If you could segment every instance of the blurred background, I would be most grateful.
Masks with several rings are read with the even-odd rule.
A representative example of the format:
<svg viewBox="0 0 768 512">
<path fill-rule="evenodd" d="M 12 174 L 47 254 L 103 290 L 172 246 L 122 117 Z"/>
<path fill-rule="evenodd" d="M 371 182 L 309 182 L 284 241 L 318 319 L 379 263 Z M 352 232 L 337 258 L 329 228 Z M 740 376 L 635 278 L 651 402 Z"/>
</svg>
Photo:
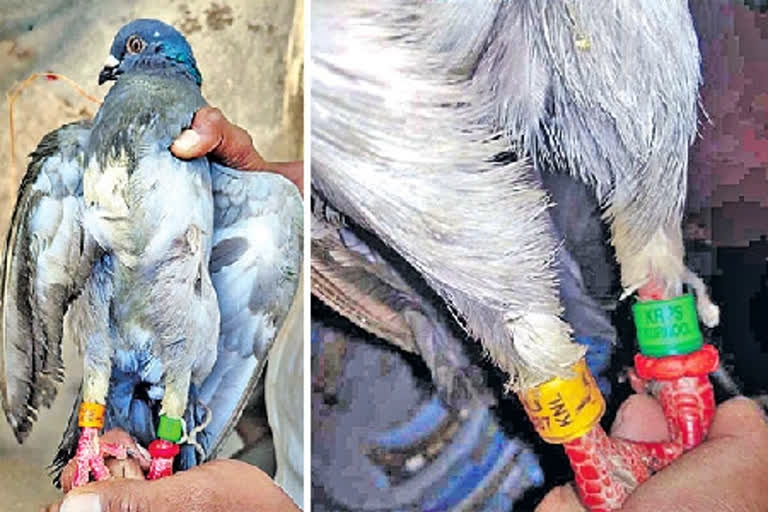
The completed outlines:
<svg viewBox="0 0 768 512">
<path fill-rule="evenodd" d="M 164 2 L 145 0 L 43 0 L 36 2 L 17 0 L 0 0 L 0 91 L 5 93 L 32 73 L 50 71 L 67 75 L 99 100 L 106 94 L 109 84 L 99 87 L 96 80 L 117 29 L 134 18 L 147 17 L 160 19 L 177 27 L 190 42 L 203 77 L 202 92 L 210 104 L 220 108 L 231 121 L 247 129 L 265 160 L 284 161 L 303 158 L 303 0 L 171 0 Z M 46 469 L 53 456 L 71 410 L 81 369 L 74 347 L 64 347 L 67 378 L 52 409 L 41 411 L 36 427 L 23 446 L 18 445 L 4 419 L 0 420 L 0 502 L 4 511 L 30 510 L 58 499 L 60 493 L 52 485 Z M 6 171 L 0 174 L 0 230 L 4 239 L 15 200 L 18 184 L 26 167 L 27 158 L 44 134 L 68 122 L 93 116 L 99 106 L 82 98 L 62 81 L 50 82 L 40 79 L 25 89 L 15 104 L 15 166 L 10 163 L 8 109 L 4 94 L 0 112 L 0 167 Z M 263 392 L 253 402 L 226 451 L 256 463 L 272 475 L 275 471 L 274 452 L 266 414 Z M 296 303 L 278 342 L 282 355 L 302 352 L 286 348 L 302 339 L 302 305 Z M 296 386 L 300 398 L 302 383 L 299 373 Z"/>
</svg>

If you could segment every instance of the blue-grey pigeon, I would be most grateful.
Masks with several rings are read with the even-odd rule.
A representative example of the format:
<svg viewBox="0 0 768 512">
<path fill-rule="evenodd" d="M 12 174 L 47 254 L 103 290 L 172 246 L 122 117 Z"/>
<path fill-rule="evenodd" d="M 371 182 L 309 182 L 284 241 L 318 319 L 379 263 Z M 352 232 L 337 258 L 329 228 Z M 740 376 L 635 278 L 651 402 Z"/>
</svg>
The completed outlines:
<svg viewBox="0 0 768 512">
<path fill-rule="evenodd" d="M 74 486 L 109 476 L 101 456 L 118 448 L 99 445 L 99 428 L 122 428 L 151 449 L 150 478 L 168 474 L 173 463 L 182 470 L 214 455 L 237 419 L 264 366 L 267 353 L 293 301 L 300 272 L 302 237 L 302 201 L 297 188 L 278 174 L 236 171 L 205 158 L 182 162 L 168 151 L 172 142 L 206 103 L 200 89 L 202 78 L 189 44 L 175 28 L 156 20 L 138 19 L 124 26 L 116 36 L 98 82 L 115 81 L 94 119 L 65 125 L 45 136 L 34 153 L 22 183 L 7 240 L 2 276 L 2 309 L 0 313 L 0 394 L 5 414 L 19 442 L 29 433 L 40 406 L 50 406 L 64 373 L 60 343 L 78 343 L 84 363 L 81 391 L 54 464 L 58 470 L 74 455 L 77 465 Z"/>
</svg>

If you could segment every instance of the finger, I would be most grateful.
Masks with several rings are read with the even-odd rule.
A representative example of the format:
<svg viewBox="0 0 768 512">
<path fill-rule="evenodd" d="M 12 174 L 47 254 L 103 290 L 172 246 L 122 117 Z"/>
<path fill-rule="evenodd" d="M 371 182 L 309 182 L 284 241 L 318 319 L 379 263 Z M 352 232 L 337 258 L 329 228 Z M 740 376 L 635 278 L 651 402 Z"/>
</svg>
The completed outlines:
<svg viewBox="0 0 768 512">
<path fill-rule="evenodd" d="M 130 458 L 122 460 L 114 458 L 110 458 L 105 461 L 105 464 L 109 470 L 112 477 L 126 479 L 135 479 L 144 480 L 145 478 L 142 468 L 135 458 Z"/>
<path fill-rule="evenodd" d="M 74 459 L 71 459 L 63 469 L 61 475 L 61 485 L 63 493 L 68 493 L 72 488 L 72 484 L 77 465 Z"/>
<path fill-rule="evenodd" d="M 242 170 L 265 170 L 267 164 L 254 147 L 250 135 L 243 129 L 229 122 L 218 108 L 202 107 L 195 115 L 190 129 L 183 132 L 171 146 L 171 150 L 178 158 L 189 159 L 210 155 L 221 162 L 230 167 Z"/>
<path fill-rule="evenodd" d="M 208 107 L 204 107 L 195 113 L 190 129 L 184 130 L 171 146 L 171 150 L 177 157 L 185 159 L 191 159 L 204 156 L 215 149 L 220 144 L 223 137 L 223 124 L 229 123 L 219 109 Z"/>
<path fill-rule="evenodd" d="M 758 408 L 744 399 L 733 399 L 721 405 L 716 412 L 710 435 L 706 441 L 651 478 L 632 495 L 622 510 L 629 512 L 652 510 L 656 512 L 681 512 L 711 510 L 768 510 L 768 493 L 763 492 L 768 486 L 768 468 L 764 462 L 768 457 L 768 429 Z"/>
<path fill-rule="evenodd" d="M 135 512 L 171 512 L 179 510 L 204 510 L 208 512 L 223 512 L 233 510 L 271 511 L 276 510 L 295 511 L 299 510 L 290 499 L 266 474 L 254 467 L 238 461 L 218 460 L 169 477 L 154 481 L 126 480 L 110 480 L 92 483 L 71 492 L 62 503 L 60 512 L 121 512 L 128 510 Z"/>
<path fill-rule="evenodd" d="M 718 407 L 709 432 L 708 439 L 712 440 L 729 437 L 751 435 L 759 435 L 766 432 L 766 420 L 763 411 L 755 401 L 745 397 L 737 397 L 723 403 Z"/>
<path fill-rule="evenodd" d="M 110 479 L 104 481 L 91 483 L 83 487 L 77 488 L 66 495 L 56 512 L 116 512 L 124 510 L 129 510 L 133 512 L 149 512 L 150 506 L 158 512 L 170 512 L 170 509 L 162 505 L 157 506 L 149 501 L 147 489 L 151 483 L 143 480 L 119 479 Z"/>
<path fill-rule="evenodd" d="M 660 404 L 651 396 L 644 394 L 637 394 L 629 397 L 622 405 L 617 413 L 616 419 L 611 429 L 611 436 L 641 442 L 655 442 L 669 440 L 667 422 Z"/>
<path fill-rule="evenodd" d="M 184 130 L 171 146 L 171 150 L 174 155 L 183 159 L 191 159 L 209 155 L 229 167 L 240 170 L 267 171 L 283 175 L 298 187 L 303 194 L 303 162 L 292 162 L 286 163 L 266 162 L 254 147 L 251 136 L 243 129 L 229 122 L 219 109 L 208 107 L 202 107 L 195 115 L 190 129 Z"/>
<path fill-rule="evenodd" d="M 586 510 L 581 504 L 573 487 L 568 485 L 553 488 L 540 503 L 535 510 L 535 512 L 585 512 Z"/>
</svg>

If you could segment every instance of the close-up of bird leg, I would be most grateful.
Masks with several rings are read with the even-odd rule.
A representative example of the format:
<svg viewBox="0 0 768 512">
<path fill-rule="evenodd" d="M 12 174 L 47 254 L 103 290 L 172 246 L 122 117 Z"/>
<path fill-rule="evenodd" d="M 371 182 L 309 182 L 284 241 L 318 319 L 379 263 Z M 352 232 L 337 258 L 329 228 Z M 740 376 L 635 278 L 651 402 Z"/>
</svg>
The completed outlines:
<svg viewBox="0 0 768 512">
<path fill-rule="evenodd" d="M 638 291 L 641 300 L 633 308 L 641 354 L 635 356 L 635 372 L 640 379 L 648 382 L 648 388 L 659 401 L 668 423 L 669 440 L 660 442 L 635 442 L 609 437 L 598 423 L 604 409 L 603 399 L 589 371 L 583 364 L 575 367 L 576 377 L 572 379 L 556 379 L 520 393 L 521 401 L 540 435 L 545 441 L 562 444 L 573 468 L 578 491 L 583 503 L 593 512 L 617 510 L 636 487 L 684 453 L 704 440 L 715 413 L 714 391 L 708 377 L 720 365 L 717 351 L 712 345 L 703 345 L 693 296 L 685 295 L 670 299 L 652 298 L 667 288 L 652 280 Z"/>
<path fill-rule="evenodd" d="M 720 317 L 701 280 L 685 266 L 681 222 L 685 202 L 688 150 L 695 137 L 698 115 L 699 53 L 690 13 L 683 1 L 662 7 L 623 1 L 609 9 L 597 2 L 510 2 L 490 4 L 386 2 L 373 14 L 360 3 L 326 0 L 313 8 L 313 185 L 331 205 L 379 238 L 409 262 L 448 304 L 461 324 L 507 378 L 506 390 L 517 392 L 542 439 L 566 445 L 583 503 L 593 510 L 615 510 L 638 485 L 705 436 L 714 409 L 707 374 L 717 368 L 717 359 L 702 342 L 698 317 L 710 328 Z M 635 443 L 608 437 L 598 424 L 604 410 L 603 399 L 582 359 L 584 349 L 572 341 L 572 327 L 562 318 L 562 303 L 556 284 L 557 241 L 546 218 L 547 198 L 539 188 L 537 176 L 563 170 L 590 186 L 602 209 L 619 268 L 624 299 L 637 292 L 640 303 L 653 309 L 651 325 L 636 317 L 642 353 L 648 336 L 662 336 L 668 358 L 643 367 L 673 429 L 673 439 L 659 443 Z M 674 384 L 664 375 L 670 364 L 683 367 Z M 686 283 L 697 293 L 699 308 L 683 294 Z M 493 166 L 493 155 L 516 155 Z M 373 49 L 382 57 L 371 67 L 369 56 Z M 684 328 L 684 340 L 666 338 Z"/>
<path fill-rule="evenodd" d="M 593 512 L 614 510 L 620 507 L 635 488 L 650 477 L 651 472 L 661 470 L 683 452 L 678 445 L 671 442 L 637 443 L 610 438 L 599 424 L 605 408 L 605 402 L 589 370 L 582 361 L 574 367 L 574 377 L 565 379 L 557 378 L 543 384 L 521 392 L 519 396 L 530 418 L 542 439 L 551 443 L 562 444 L 573 468 L 577 488 L 584 504 Z"/>
<path fill-rule="evenodd" d="M 79 487 L 89 482 L 92 476 L 94 480 L 102 480 L 109 477 L 109 472 L 104 463 L 104 455 L 125 456 L 120 446 L 100 442 L 99 437 L 105 421 L 111 374 L 111 365 L 110 358 L 112 350 L 107 331 L 108 327 L 107 321 L 109 304 L 105 297 L 111 292 L 111 283 L 107 279 L 95 278 L 88 283 L 82 293 L 73 301 L 63 327 L 63 343 L 72 343 L 79 347 L 83 355 L 83 372 L 82 395 L 77 413 L 77 427 L 81 428 L 74 459 L 76 467 L 72 480 L 72 487 Z M 111 268 L 112 260 L 107 256 L 103 256 L 94 263 L 94 270 L 107 273 Z"/>
<path fill-rule="evenodd" d="M 697 275 L 685 266 L 681 222 L 681 216 L 674 216 L 675 221 L 656 231 L 646 243 L 631 237 L 632 230 L 626 226 L 636 223 L 636 219 L 628 220 L 623 213 L 617 213 L 611 220 L 612 241 L 620 267 L 624 297 L 634 292 L 641 304 L 635 306 L 635 319 L 641 350 L 636 359 L 637 364 L 645 361 L 643 376 L 655 375 L 651 368 L 658 366 L 653 359 L 674 356 L 678 367 L 693 358 L 704 363 L 698 373 L 691 368 L 675 377 L 666 376 L 647 387 L 659 400 L 670 424 L 670 433 L 674 442 L 682 443 L 686 450 L 700 443 L 705 437 L 714 414 L 714 393 L 706 375 L 718 367 L 717 353 L 713 346 L 706 346 L 705 353 L 697 353 L 702 347 L 702 338 L 699 329 L 699 321 L 709 328 L 716 327 L 719 322 L 719 308 L 711 301 L 705 285 Z M 683 295 L 685 285 L 690 286 L 697 296 Z M 679 194 L 679 190 L 662 191 L 667 197 Z M 646 198 L 645 202 L 652 203 L 652 198 Z"/>
<path fill-rule="evenodd" d="M 636 293 L 640 300 L 660 300 L 676 297 L 682 294 L 686 285 L 691 287 L 696 296 L 696 305 L 700 320 L 706 327 L 713 328 L 719 324 L 719 309 L 712 301 L 702 279 L 685 265 L 681 223 L 682 217 L 677 222 L 655 232 L 647 242 L 630 240 L 628 230 L 623 226 L 627 223 L 622 220 L 623 215 L 616 215 L 610 222 L 612 237 L 611 242 L 616 252 L 616 258 L 620 266 L 620 273 L 623 290 L 622 299 L 626 298 Z"/>
</svg>

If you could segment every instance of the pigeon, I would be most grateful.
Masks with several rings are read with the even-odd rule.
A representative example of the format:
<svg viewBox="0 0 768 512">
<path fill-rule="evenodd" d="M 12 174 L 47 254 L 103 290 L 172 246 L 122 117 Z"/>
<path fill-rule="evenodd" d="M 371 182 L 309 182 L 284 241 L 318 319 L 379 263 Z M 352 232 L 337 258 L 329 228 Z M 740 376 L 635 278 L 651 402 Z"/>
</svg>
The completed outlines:
<svg viewBox="0 0 768 512">
<path fill-rule="evenodd" d="M 271 346 L 296 295 L 302 256 L 302 200 L 295 186 L 279 174 L 233 170 L 205 157 L 183 162 L 172 155 L 168 147 L 206 103 L 201 93 L 202 78 L 189 44 L 176 29 L 158 20 L 136 19 L 118 30 L 98 82 L 115 81 L 94 118 L 62 126 L 44 137 L 34 152 L 21 185 L 7 238 L 2 271 L 2 308 L 0 312 L 0 395 L 5 415 L 19 442 L 29 434 L 40 407 L 50 407 L 64 374 L 61 343 L 75 343 L 82 354 L 83 374 L 80 393 L 53 465 L 55 472 L 75 458 L 74 486 L 109 477 L 103 455 L 126 456 L 126 448 L 99 442 L 101 429 L 122 428 L 150 450 L 149 478 L 159 478 L 213 458 L 240 415 L 263 370 Z"/>
</svg>

